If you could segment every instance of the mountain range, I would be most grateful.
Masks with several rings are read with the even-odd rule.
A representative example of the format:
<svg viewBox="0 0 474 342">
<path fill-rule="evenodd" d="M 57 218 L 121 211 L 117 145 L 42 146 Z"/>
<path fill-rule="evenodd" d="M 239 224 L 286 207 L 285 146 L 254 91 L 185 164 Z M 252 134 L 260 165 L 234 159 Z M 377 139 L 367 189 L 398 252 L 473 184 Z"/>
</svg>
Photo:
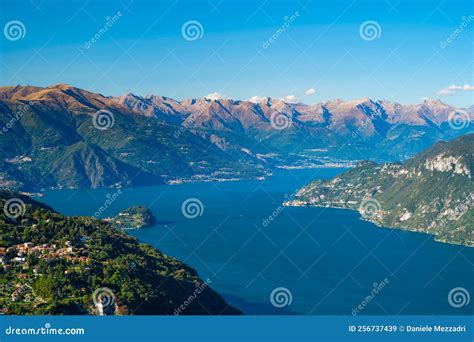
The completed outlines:
<svg viewBox="0 0 474 342">
<path fill-rule="evenodd" d="M 402 163 L 377 164 L 369 161 L 363 162 L 356 167 L 328 181 L 314 181 L 298 191 L 295 199 L 285 204 L 292 206 L 312 206 L 344 208 L 358 210 L 363 218 L 384 227 L 392 227 L 434 234 L 438 241 L 474 246 L 474 134 L 468 134 L 449 142 L 440 142 Z"/>
<path fill-rule="evenodd" d="M 427 100 L 420 104 L 408 105 L 365 98 L 348 102 L 336 100 L 315 104 L 291 103 L 266 97 L 257 103 L 227 99 L 189 99 L 181 101 L 156 95 L 140 96 L 129 93 L 118 97 L 106 96 L 63 84 L 49 87 L 17 86 L 0 87 L 0 186 L 16 189 L 37 190 L 48 188 L 93 188 L 119 185 L 130 186 L 191 181 L 230 180 L 267 177 L 276 168 L 340 166 L 367 159 L 379 162 L 404 160 L 440 140 L 449 140 L 473 130 L 474 108 L 459 109 L 437 100 Z M 453 117 L 462 118 L 460 122 L 452 122 Z"/>
</svg>

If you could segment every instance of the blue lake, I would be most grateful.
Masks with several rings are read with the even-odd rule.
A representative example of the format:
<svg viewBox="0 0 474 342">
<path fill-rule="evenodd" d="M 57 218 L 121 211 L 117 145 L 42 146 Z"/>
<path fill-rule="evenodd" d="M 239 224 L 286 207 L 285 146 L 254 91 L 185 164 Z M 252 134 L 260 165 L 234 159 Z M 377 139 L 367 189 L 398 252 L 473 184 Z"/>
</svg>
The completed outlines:
<svg viewBox="0 0 474 342">
<path fill-rule="evenodd" d="M 472 314 L 474 310 L 473 302 L 456 308 L 449 304 L 448 295 L 451 289 L 460 287 L 474 296 L 474 248 L 438 243 L 429 235 L 382 228 L 361 220 L 358 212 L 325 208 L 282 207 L 281 203 L 299 188 L 315 178 L 328 179 L 342 171 L 337 169 L 314 169 L 310 170 L 281 170 L 270 179 L 258 181 L 183 184 L 121 189 L 122 193 L 101 216 L 111 216 L 132 205 L 144 205 L 150 208 L 159 221 L 157 226 L 126 232 L 162 251 L 185 262 L 197 270 L 203 279 L 210 279 L 212 288 L 219 292 L 227 301 L 247 314 Z M 66 215 L 94 215 L 115 190 L 111 189 L 92 190 L 61 190 L 47 191 L 41 200 Z M 189 198 L 198 198 L 203 204 L 202 215 L 188 219 L 182 214 L 181 204 Z M 273 290 L 280 287 L 285 288 L 287 305 L 281 308 L 271 304 L 270 296 Z"/>
</svg>

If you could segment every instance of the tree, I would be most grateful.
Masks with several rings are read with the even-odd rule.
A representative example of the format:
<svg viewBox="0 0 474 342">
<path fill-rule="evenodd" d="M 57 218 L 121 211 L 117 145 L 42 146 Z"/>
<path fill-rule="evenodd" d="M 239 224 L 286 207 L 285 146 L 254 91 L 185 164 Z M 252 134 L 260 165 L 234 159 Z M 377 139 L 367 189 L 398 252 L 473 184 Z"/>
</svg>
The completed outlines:
<svg viewBox="0 0 474 342">
<path fill-rule="evenodd" d="M 53 278 L 48 276 L 43 276 L 41 277 L 40 277 L 34 282 L 33 287 L 35 294 L 39 296 L 44 299 L 52 299 L 56 293 L 56 289 L 55 282 Z"/>
</svg>

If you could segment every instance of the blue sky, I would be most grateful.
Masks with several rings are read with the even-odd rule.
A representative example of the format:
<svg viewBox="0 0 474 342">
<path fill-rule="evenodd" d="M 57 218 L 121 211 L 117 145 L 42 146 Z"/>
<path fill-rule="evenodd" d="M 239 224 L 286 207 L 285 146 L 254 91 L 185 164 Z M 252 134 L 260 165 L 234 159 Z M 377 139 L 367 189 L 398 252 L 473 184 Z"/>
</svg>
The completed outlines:
<svg viewBox="0 0 474 342">
<path fill-rule="evenodd" d="M 108 95 L 117 95 L 128 92 L 144 95 L 152 93 L 180 99 L 205 96 L 215 92 L 234 99 L 248 99 L 254 96 L 284 98 L 310 103 L 338 98 L 349 100 L 366 96 L 408 103 L 419 103 L 424 97 L 435 98 L 461 107 L 473 105 L 473 59 L 474 8 L 471 0 L 372 0 L 293 0 L 282 1 L 218 0 L 138 0 L 94 1 L 0 0 L 0 24 L 5 28 L 13 19 L 24 24 L 26 33 L 22 39 L 8 40 L 5 31 L 1 39 L 0 80 L 2 85 L 26 84 L 44 86 L 60 83 L 66 83 Z M 197 21 L 202 27 L 200 38 L 188 41 L 182 34 L 182 26 L 189 21 Z M 376 21 L 376 39 L 360 35 L 360 28 L 366 21 Z M 115 15 L 117 20 L 103 33 L 99 33 L 109 18 Z M 100 37 L 95 43 L 90 41 L 97 33 Z M 450 43 L 445 40 L 454 33 Z"/>
</svg>

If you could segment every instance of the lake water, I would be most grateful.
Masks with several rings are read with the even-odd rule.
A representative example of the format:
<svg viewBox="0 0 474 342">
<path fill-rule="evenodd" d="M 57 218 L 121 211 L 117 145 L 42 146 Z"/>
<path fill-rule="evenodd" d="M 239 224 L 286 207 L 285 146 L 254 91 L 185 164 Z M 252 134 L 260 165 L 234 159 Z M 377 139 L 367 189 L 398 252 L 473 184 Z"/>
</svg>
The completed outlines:
<svg viewBox="0 0 474 342">
<path fill-rule="evenodd" d="M 460 287 L 462 292 L 474 295 L 474 248 L 434 242 L 432 236 L 393 229 L 380 228 L 359 219 L 359 213 L 352 211 L 323 208 L 282 207 L 281 203 L 299 188 L 315 178 L 329 179 L 343 170 L 331 169 L 313 169 L 309 170 L 282 170 L 266 181 L 252 181 L 184 184 L 122 189 L 122 193 L 101 216 L 111 216 L 130 206 L 141 204 L 150 208 L 159 221 L 156 226 L 127 232 L 132 235 L 164 252 L 185 262 L 197 270 L 202 278 L 211 280 L 211 286 L 230 303 L 247 314 L 473 314 L 474 303 L 456 307 L 456 295 L 452 306 L 447 299 L 451 289 Z M 110 189 L 93 190 L 63 190 L 47 191 L 41 200 L 66 215 L 93 215 L 114 191 Z M 195 218 L 186 218 L 182 211 L 182 202 L 194 197 L 203 203 L 203 212 Z M 283 288 L 281 296 L 275 296 L 272 305 L 271 294 L 275 288 Z"/>
</svg>

